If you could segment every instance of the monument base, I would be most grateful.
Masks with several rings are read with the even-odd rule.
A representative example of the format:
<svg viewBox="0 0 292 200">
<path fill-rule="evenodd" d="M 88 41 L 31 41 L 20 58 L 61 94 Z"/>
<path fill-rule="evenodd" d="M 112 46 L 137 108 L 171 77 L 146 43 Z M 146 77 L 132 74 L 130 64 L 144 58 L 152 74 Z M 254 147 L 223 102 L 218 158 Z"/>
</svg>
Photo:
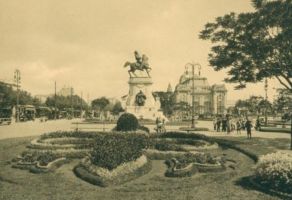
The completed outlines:
<svg viewBox="0 0 292 200">
<path fill-rule="evenodd" d="M 133 114 L 138 118 L 136 119 L 147 119 L 154 120 L 154 121 L 158 118 L 165 119 L 166 121 L 166 118 L 161 111 L 157 111 L 157 108 L 153 107 L 141 106 L 127 106 L 126 108 L 126 112 Z"/>
</svg>

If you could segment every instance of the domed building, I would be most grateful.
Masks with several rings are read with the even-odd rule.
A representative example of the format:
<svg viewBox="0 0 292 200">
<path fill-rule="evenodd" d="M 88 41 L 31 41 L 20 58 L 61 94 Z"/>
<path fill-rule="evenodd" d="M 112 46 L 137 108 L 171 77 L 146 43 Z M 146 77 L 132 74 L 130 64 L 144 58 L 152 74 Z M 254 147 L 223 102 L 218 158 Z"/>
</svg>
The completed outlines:
<svg viewBox="0 0 292 200">
<path fill-rule="evenodd" d="M 197 115 L 202 114 L 206 115 L 215 114 L 224 114 L 226 107 L 226 102 L 227 90 L 224 84 L 215 84 L 210 86 L 206 78 L 196 74 L 194 76 L 194 86 L 193 92 L 192 90 L 192 74 L 190 71 L 186 70 L 179 80 L 179 83 L 176 85 L 174 93 L 175 97 L 175 101 L 177 104 L 181 103 L 185 103 L 192 107 L 192 93 L 194 93 L 194 102 L 195 112 Z"/>
</svg>

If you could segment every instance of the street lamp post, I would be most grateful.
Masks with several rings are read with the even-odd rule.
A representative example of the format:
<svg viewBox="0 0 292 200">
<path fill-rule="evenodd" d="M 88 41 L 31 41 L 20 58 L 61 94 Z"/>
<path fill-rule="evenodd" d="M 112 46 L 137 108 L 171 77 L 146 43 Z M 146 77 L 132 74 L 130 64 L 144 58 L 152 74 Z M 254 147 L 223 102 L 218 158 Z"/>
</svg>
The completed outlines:
<svg viewBox="0 0 292 200">
<path fill-rule="evenodd" d="M 188 68 L 186 67 L 191 66 L 192 68 L 192 86 L 191 90 L 192 100 L 192 108 L 191 112 L 192 111 L 191 128 L 195 128 L 195 107 L 194 109 L 195 105 L 195 98 L 194 87 L 195 89 L 194 84 L 194 79 L 195 73 L 194 75 L 195 66 L 198 66 L 199 72 L 199 76 L 200 74 L 201 65 L 197 63 L 193 64 L 195 63 L 187 63 L 185 67 Z"/>
<path fill-rule="evenodd" d="M 19 113 L 20 115 L 19 110 L 19 99 L 20 83 L 21 78 L 20 71 L 21 70 L 16 69 L 14 73 L 14 81 L 16 85 L 17 90 L 16 103 L 16 122 L 19 122 L 20 118 Z"/>
</svg>

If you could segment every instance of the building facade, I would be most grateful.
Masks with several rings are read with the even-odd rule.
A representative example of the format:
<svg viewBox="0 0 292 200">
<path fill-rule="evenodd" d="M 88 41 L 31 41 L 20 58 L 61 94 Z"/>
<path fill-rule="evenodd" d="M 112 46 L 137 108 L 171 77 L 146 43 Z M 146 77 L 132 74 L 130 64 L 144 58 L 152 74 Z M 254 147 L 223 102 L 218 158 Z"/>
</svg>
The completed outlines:
<svg viewBox="0 0 292 200">
<path fill-rule="evenodd" d="M 190 106 L 192 106 L 192 92 L 194 95 L 194 107 L 196 115 L 201 115 L 224 114 L 226 111 L 227 94 L 227 90 L 224 84 L 215 84 L 210 86 L 206 78 L 199 75 L 194 74 L 194 87 L 192 90 L 192 73 L 186 70 L 180 78 L 179 83 L 176 85 L 174 93 L 175 97 L 175 103 L 186 103 Z"/>
</svg>

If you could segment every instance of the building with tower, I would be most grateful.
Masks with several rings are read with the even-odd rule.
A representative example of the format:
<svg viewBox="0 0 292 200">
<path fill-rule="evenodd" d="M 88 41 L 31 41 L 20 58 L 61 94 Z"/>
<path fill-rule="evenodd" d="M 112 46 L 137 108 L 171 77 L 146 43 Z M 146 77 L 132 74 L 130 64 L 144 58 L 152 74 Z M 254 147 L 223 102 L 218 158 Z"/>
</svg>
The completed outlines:
<svg viewBox="0 0 292 200">
<path fill-rule="evenodd" d="M 227 90 L 224 84 L 219 84 L 209 85 L 206 77 L 200 76 L 200 73 L 194 75 L 194 88 L 192 88 L 192 74 L 187 68 L 179 80 L 179 83 L 176 85 L 174 93 L 175 97 L 175 103 L 179 104 L 180 103 L 185 103 L 190 106 L 192 106 L 192 92 L 194 95 L 194 102 L 195 114 L 198 115 L 224 114 L 226 111 L 227 94 Z"/>
</svg>

